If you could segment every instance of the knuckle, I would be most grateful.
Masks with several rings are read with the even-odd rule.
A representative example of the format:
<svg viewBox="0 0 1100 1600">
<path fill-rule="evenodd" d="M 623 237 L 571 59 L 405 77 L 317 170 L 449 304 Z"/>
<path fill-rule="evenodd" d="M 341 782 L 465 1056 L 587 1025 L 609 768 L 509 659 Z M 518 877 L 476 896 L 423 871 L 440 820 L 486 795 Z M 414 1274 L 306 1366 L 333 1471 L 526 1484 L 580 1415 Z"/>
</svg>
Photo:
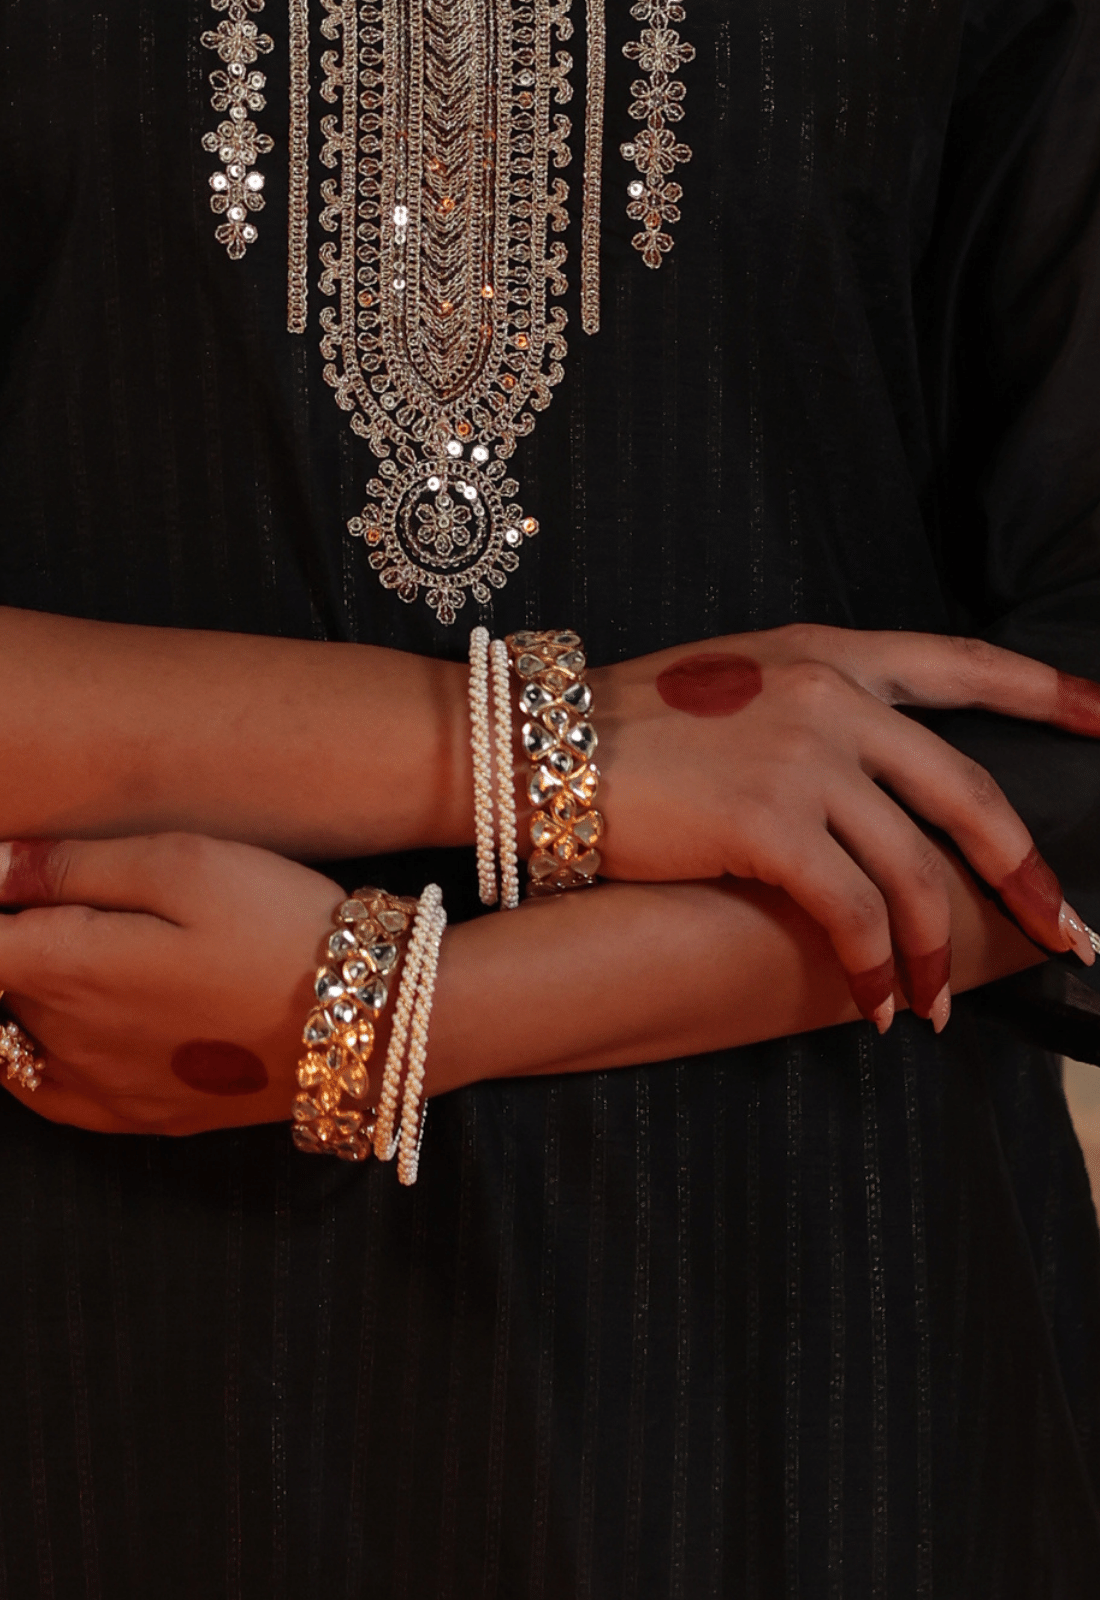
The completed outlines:
<svg viewBox="0 0 1100 1600">
<path fill-rule="evenodd" d="M 951 634 L 948 638 L 948 644 L 963 657 L 964 661 L 968 661 L 979 667 L 991 666 L 998 656 L 998 648 L 990 643 L 987 638 L 973 638 L 968 634 Z"/>
<path fill-rule="evenodd" d="M 842 675 L 828 663 L 812 660 L 806 660 L 791 665 L 787 670 L 788 689 L 797 704 L 810 713 L 815 715 L 825 705 L 832 702 L 843 685 Z"/>
<path fill-rule="evenodd" d="M 776 630 L 776 634 L 790 654 L 794 656 L 812 656 L 821 643 L 821 636 L 824 630 L 818 625 L 804 622 L 794 622 L 783 625 Z"/>
<path fill-rule="evenodd" d="M 963 781 L 966 798 L 969 804 L 983 811 L 987 811 L 1004 804 L 1004 795 L 999 785 L 990 773 L 977 762 L 968 762 L 963 773 Z"/>
<path fill-rule="evenodd" d="M 175 881 L 181 883 L 200 881 L 209 874 L 214 842 L 203 835 L 174 832 L 149 838 L 149 863 L 158 874 L 162 871 Z"/>
<path fill-rule="evenodd" d="M 983 676 L 996 666 L 1000 653 L 997 647 L 983 639 L 966 636 L 949 636 L 948 644 L 958 657 L 962 670 L 969 676 Z"/>
<path fill-rule="evenodd" d="M 40 989 L 57 1000 L 68 1000 L 90 989 L 95 968 L 94 952 L 95 948 L 94 928 L 102 914 L 86 906 L 66 906 L 24 914 L 35 917 L 35 942 L 41 966 Z"/>
<path fill-rule="evenodd" d="M 941 853 L 930 841 L 924 840 L 917 846 L 913 864 L 913 876 L 920 887 L 927 890 L 937 890 L 943 886 L 945 876 L 943 859 Z"/>
<path fill-rule="evenodd" d="M 778 747 L 785 769 L 791 769 L 800 774 L 804 786 L 806 774 L 815 770 L 822 764 L 823 752 L 820 737 L 809 726 L 793 726 L 782 730 L 778 740 Z M 785 770 L 780 792 L 788 792 L 790 780 Z"/>
<path fill-rule="evenodd" d="M 861 937 L 877 932 L 886 918 L 885 903 L 880 893 L 869 883 L 865 888 L 857 888 L 846 896 L 841 906 L 838 920 L 850 934 Z"/>
</svg>

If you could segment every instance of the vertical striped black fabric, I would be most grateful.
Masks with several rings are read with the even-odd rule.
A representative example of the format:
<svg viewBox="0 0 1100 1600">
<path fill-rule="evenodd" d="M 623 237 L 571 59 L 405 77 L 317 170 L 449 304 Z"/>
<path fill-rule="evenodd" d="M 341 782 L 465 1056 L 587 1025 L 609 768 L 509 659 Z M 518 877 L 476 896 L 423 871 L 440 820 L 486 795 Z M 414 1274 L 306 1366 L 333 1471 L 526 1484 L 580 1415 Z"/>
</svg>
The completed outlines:
<svg viewBox="0 0 1100 1600">
<path fill-rule="evenodd" d="M 279 1127 L 176 1141 L 104 1139 L 49 1125 L 0 1096 L 0 1595 L 6 1600 L 361 1600 L 655 1600 L 1093 1596 L 1100 1571 L 1100 1251 L 1087 1181 L 1050 1059 L 1013 1038 L 992 1004 L 961 1002 L 942 1040 L 907 1016 L 884 1041 L 863 1025 L 702 1059 L 553 1081 L 482 1084 L 432 1105 L 419 1184 L 297 1157 Z M 674 251 L 654 274 L 633 250 L 619 158 L 635 69 L 620 53 L 639 22 L 616 0 L 610 7 L 603 332 L 588 341 L 573 327 L 566 378 L 517 463 L 541 530 L 486 622 L 574 623 L 600 662 L 703 636 L 803 619 L 860 627 L 975 628 L 1100 679 L 1099 364 L 1095 3 L 688 0 L 680 30 L 696 47 L 679 135 L 693 146 Z M 8 0 L 0 16 L 0 599 L 9 604 L 130 621 L 372 641 L 460 656 L 464 637 L 383 592 L 342 530 L 372 469 L 325 387 L 316 337 L 284 334 L 287 22 L 281 0 L 267 0 L 270 160 L 260 243 L 235 265 L 215 242 L 201 134 L 209 124 L 208 0 Z M 1091 745 L 974 715 L 943 726 L 994 768 L 1089 918 L 1100 923 L 1100 770 Z M 462 853 L 371 863 L 395 890 L 440 877 L 454 915 L 471 914 L 472 863 Z"/>
<path fill-rule="evenodd" d="M 962 1009 L 953 1052 L 942 1054 L 908 1021 L 883 1043 L 858 1029 L 713 1059 L 549 1083 L 496 1084 L 435 1106 L 421 1184 L 406 1194 L 381 1169 L 362 1174 L 292 1160 L 280 1128 L 171 1145 L 51 1130 L 5 1101 L 2 1246 L 7 1334 L 1 1473 L 6 1586 L 11 1595 L 743 1595 L 1082 1595 L 1096 1576 L 1096 1237 L 1085 1175 L 1057 1082 L 1047 1063 L 973 1027 Z"/>
</svg>

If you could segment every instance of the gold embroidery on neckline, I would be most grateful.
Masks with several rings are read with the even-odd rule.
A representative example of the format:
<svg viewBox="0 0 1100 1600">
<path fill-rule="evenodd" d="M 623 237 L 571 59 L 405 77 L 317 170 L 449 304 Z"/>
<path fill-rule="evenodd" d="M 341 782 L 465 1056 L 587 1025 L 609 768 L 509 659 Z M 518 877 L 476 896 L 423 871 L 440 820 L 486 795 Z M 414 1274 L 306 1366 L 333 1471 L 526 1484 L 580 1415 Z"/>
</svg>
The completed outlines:
<svg viewBox="0 0 1100 1600">
<path fill-rule="evenodd" d="M 635 164 L 640 176 L 628 184 L 627 216 L 643 223 L 643 229 L 634 235 L 632 242 L 648 266 L 657 269 L 674 241 L 663 225 L 680 221 L 681 185 L 668 180 L 678 164 L 691 160 L 691 147 L 678 141 L 666 124 L 682 120 L 685 85 L 673 76 L 681 66 L 694 60 L 696 52 L 669 24 L 684 21 L 684 5 L 663 0 L 637 0 L 630 15 L 650 26 L 643 28 L 639 40 L 629 42 L 622 50 L 627 58 L 637 63 L 646 76 L 630 85 L 634 100 L 629 109 L 631 117 L 647 124 L 633 139 L 620 146 L 622 156 Z"/>
<path fill-rule="evenodd" d="M 308 0 L 289 0 L 289 58 L 290 80 L 289 115 L 288 265 L 287 330 L 298 335 L 304 333 L 307 325 L 308 288 L 308 156 L 309 134 L 309 33 Z"/>
<path fill-rule="evenodd" d="M 252 68 L 260 55 L 269 53 L 274 46 L 271 37 L 260 32 L 247 13 L 260 13 L 265 0 L 210 0 L 214 11 L 229 13 L 216 29 L 203 32 L 200 43 L 218 54 L 225 67 L 209 73 L 213 110 L 228 113 L 228 119 L 202 137 L 203 149 L 218 156 L 225 169 L 210 176 L 211 210 L 227 219 L 214 232 L 233 260 L 241 259 L 259 234 L 248 214 L 263 209 L 264 175 L 254 169 L 258 155 L 269 153 L 275 146 L 269 135 L 259 133 L 247 113 L 264 109 L 265 74 Z"/>
<path fill-rule="evenodd" d="M 539 528 L 516 500 L 520 486 L 508 476 L 506 462 L 563 375 L 565 311 L 548 300 L 565 292 L 565 244 L 548 236 L 567 227 L 566 182 L 550 172 L 569 163 L 569 120 L 553 108 L 570 100 L 571 57 L 554 45 L 570 38 L 569 0 L 325 0 L 324 35 L 341 46 L 323 53 L 323 97 L 340 110 L 322 120 L 322 164 L 339 174 L 322 182 L 322 228 L 338 237 L 323 244 L 320 289 L 338 302 L 322 310 L 324 372 L 351 424 L 379 459 L 378 474 L 367 486 L 368 502 L 348 531 L 363 538 L 382 583 L 410 603 L 422 592 L 442 623 L 452 623 L 469 594 L 484 605 L 518 565 L 517 548 Z"/>
<path fill-rule="evenodd" d="M 602 162 L 605 102 L 606 52 L 605 0 L 587 0 L 586 17 L 586 84 L 585 161 L 582 200 L 580 295 L 582 329 L 589 336 L 598 332 L 600 324 L 600 250 L 601 228 Z"/>
</svg>

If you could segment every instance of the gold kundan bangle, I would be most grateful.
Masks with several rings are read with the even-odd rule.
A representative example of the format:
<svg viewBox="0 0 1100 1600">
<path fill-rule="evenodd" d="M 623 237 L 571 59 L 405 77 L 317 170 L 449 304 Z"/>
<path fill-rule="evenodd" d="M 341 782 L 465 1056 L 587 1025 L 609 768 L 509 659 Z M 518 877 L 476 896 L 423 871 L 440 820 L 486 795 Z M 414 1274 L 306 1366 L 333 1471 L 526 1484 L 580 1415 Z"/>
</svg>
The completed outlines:
<svg viewBox="0 0 1100 1600">
<path fill-rule="evenodd" d="M 302 1036 L 307 1049 L 296 1070 L 299 1089 L 292 1106 L 294 1143 L 302 1152 L 334 1154 L 345 1160 L 362 1161 L 371 1153 L 374 1121 L 371 1111 L 360 1109 L 371 1091 L 367 1063 L 373 1049 L 375 1021 L 389 999 L 388 979 L 394 974 L 400 962 L 400 945 L 417 910 L 417 900 L 365 887 L 340 904 L 333 916 L 337 927 L 327 938 L 324 961 L 315 978 L 316 1007 L 309 1015 Z"/>
<path fill-rule="evenodd" d="M 527 787 L 528 800 L 536 808 L 528 826 L 533 852 L 528 862 L 529 894 L 536 895 L 592 885 L 601 864 L 596 846 L 604 831 L 603 816 L 594 807 L 600 774 L 592 759 L 598 740 L 590 719 L 592 692 L 585 679 L 586 661 L 578 634 L 570 631 L 523 632 L 512 635 L 506 640 L 513 669 L 522 683 L 518 701 L 524 719 L 520 737 L 532 765 Z"/>
</svg>

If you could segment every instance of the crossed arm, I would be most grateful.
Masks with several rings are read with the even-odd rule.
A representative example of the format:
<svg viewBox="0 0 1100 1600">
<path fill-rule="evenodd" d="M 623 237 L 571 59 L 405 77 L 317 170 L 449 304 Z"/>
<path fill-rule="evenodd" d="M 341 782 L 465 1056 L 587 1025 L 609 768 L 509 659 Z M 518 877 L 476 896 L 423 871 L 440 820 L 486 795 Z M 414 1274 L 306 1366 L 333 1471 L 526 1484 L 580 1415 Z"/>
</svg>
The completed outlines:
<svg viewBox="0 0 1100 1600">
<path fill-rule="evenodd" d="M 982 706 L 1100 732 L 1097 690 L 1023 658 L 919 636 L 784 629 L 707 645 L 722 654 L 753 653 L 762 691 L 733 717 L 696 717 L 662 702 L 654 682 L 684 649 L 594 672 L 608 821 L 607 874 L 627 881 L 454 929 L 445 944 L 430 1060 L 431 1094 L 486 1076 L 615 1066 L 782 1035 L 854 1018 L 860 977 L 885 972 L 885 993 L 859 996 L 865 1015 L 907 998 L 926 1016 L 937 996 L 920 984 L 920 959 L 946 951 L 956 991 L 1041 960 L 1041 951 L 992 905 L 953 851 L 933 841 L 893 797 L 946 834 L 1046 950 L 1082 942 L 1051 875 L 1034 859 L 1028 832 L 985 774 L 890 707 L 896 703 Z M 378 649 L 99 625 L 8 611 L 0 616 L 0 664 L 10 688 L 0 752 L 10 777 L 0 804 L 0 836 L 90 841 L 16 851 L 2 898 L 27 910 L 0 925 L 0 975 L 18 1014 L 46 1046 L 53 1067 L 34 1104 L 43 1114 L 97 1128 L 193 1129 L 285 1117 L 311 967 L 339 888 L 300 863 L 303 859 L 469 841 L 472 829 L 463 667 Z M 196 1034 L 243 1043 L 265 1061 L 269 1086 L 243 1103 L 186 1090 L 165 1071 L 175 1046 Z M 235 843 L 190 838 L 98 839 L 174 829 Z M 903 956 L 901 983 L 890 968 L 893 950 Z"/>
</svg>

